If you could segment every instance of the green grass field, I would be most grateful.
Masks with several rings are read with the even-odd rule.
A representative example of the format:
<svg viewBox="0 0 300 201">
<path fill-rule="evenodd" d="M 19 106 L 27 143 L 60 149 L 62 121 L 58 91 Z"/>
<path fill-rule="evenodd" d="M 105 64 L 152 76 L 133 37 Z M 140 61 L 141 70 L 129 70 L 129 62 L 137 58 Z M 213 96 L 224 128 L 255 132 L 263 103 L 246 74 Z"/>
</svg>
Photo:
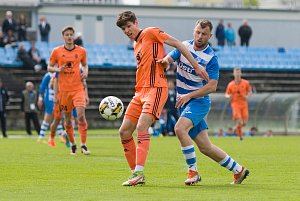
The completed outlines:
<svg viewBox="0 0 300 201">
<path fill-rule="evenodd" d="M 300 172 L 299 147 L 300 137 L 274 137 L 268 138 L 260 137 L 246 138 L 242 143 L 236 138 L 211 138 L 214 143 L 224 149 L 231 156 L 250 170 L 250 175 L 242 185 L 229 185 L 233 178 L 231 173 L 197 151 L 199 170 L 202 176 L 202 181 L 194 186 L 185 186 L 183 182 L 186 177 L 186 167 L 177 138 L 173 137 L 163 137 L 152 138 L 150 150 L 145 170 L 146 180 L 146 186 L 130 187 L 124 187 L 120 185 L 130 174 L 124 157 L 119 138 L 115 134 L 117 130 L 92 131 L 87 143 L 93 155 L 87 156 L 79 154 L 75 156 L 69 155 L 69 150 L 57 140 L 57 147 L 52 148 L 47 145 L 36 143 L 36 138 L 20 138 L 0 139 L 0 200 L 10 201 L 15 200 L 37 200 L 41 201 L 52 200 L 56 201 L 63 200 L 88 201 L 101 200 L 132 200 L 155 200 L 176 200 L 180 201 L 187 200 L 191 201 L 199 200 L 300 200 Z"/>
</svg>

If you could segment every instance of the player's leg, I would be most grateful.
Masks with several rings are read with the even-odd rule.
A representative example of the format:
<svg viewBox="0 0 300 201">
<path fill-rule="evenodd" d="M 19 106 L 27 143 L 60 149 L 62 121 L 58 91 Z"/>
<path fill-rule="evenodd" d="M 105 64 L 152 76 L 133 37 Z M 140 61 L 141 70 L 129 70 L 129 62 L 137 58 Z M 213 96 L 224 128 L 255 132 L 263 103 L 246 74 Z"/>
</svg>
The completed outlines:
<svg viewBox="0 0 300 201">
<path fill-rule="evenodd" d="M 54 140 L 56 131 L 59 124 L 60 124 L 61 118 L 55 117 L 54 118 L 50 126 L 50 133 L 48 141 L 48 145 L 54 147 L 56 146 L 56 144 Z"/>
<path fill-rule="evenodd" d="M 187 185 L 191 185 L 196 183 L 201 180 L 201 178 L 198 172 L 197 166 L 196 163 L 196 157 L 194 145 L 191 138 L 188 133 L 193 126 L 193 124 L 192 120 L 186 117 L 180 117 L 177 122 L 175 126 L 175 131 L 176 135 L 180 142 L 181 146 L 181 150 L 184 156 L 186 163 L 188 167 L 188 177 L 185 181 L 186 186 Z"/>
<path fill-rule="evenodd" d="M 225 152 L 220 148 L 213 144 L 211 142 L 208 136 L 207 129 L 203 129 L 194 139 L 194 140 L 198 147 L 200 151 L 200 152 L 209 157 L 220 164 L 222 166 L 226 168 L 234 173 L 234 179 L 233 183 L 236 184 L 240 184 L 249 174 L 249 170 L 242 166 L 233 159 Z"/>
<path fill-rule="evenodd" d="M 76 109 L 78 116 L 78 130 L 80 135 L 81 145 L 81 152 L 85 154 L 85 155 L 89 155 L 90 153 L 86 145 L 87 135 L 88 126 L 85 115 L 85 108 L 83 107 L 76 107 Z"/>
<path fill-rule="evenodd" d="M 38 142 L 43 143 L 45 142 L 43 138 L 44 138 L 47 130 L 49 126 L 52 116 L 52 114 L 45 113 L 44 116 L 44 118 L 41 125 L 40 132 L 38 138 Z"/>
<path fill-rule="evenodd" d="M 64 123 L 65 131 L 66 131 L 68 138 L 70 142 L 71 148 L 71 155 L 76 155 L 77 147 L 76 142 L 74 136 L 74 131 L 72 123 L 72 115 L 71 111 L 69 112 L 64 112 L 64 118 L 65 116 Z"/>
<path fill-rule="evenodd" d="M 193 99 L 187 104 L 180 108 L 179 108 L 181 116 L 175 126 L 175 132 L 181 144 L 181 149 L 185 159 L 188 166 L 188 177 L 185 182 L 186 185 L 191 185 L 196 183 L 201 180 L 201 178 L 198 172 L 196 162 L 196 157 L 194 145 L 192 141 L 199 133 L 199 129 L 197 125 L 207 128 L 207 124 L 198 124 L 202 121 L 209 111 L 210 106 L 209 102 Z"/>
<path fill-rule="evenodd" d="M 75 103 L 73 101 L 74 95 L 77 92 L 62 92 L 64 93 L 59 93 L 59 106 L 61 111 L 63 111 L 65 119 L 64 122 L 64 126 L 69 140 L 71 144 L 71 155 L 76 155 L 77 146 L 75 140 L 74 135 L 74 131 L 72 123 L 72 116 L 73 102 L 74 104 L 75 107 Z M 84 100 L 84 96 L 83 94 L 83 98 Z"/>
<path fill-rule="evenodd" d="M 242 128 L 245 127 L 248 122 L 248 116 L 249 118 L 248 109 L 248 105 L 246 106 L 241 109 L 241 123 L 240 121 L 241 126 L 240 131 L 241 135 L 240 140 L 243 140 L 242 132 Z"/>
<path fill-rule="evenodd" d="M 73 104 L 76 109 L 76 110 L 78 117 L 78 130 L 80 135 L 81 145 L 81 152 L 86 155 L 89 155 L 90 153 L 90 152 L 87 147 L 86 144 L 87 137 L 88 125 L 85 114 L 86 103 L 85 96 L 85 92 L 84 90 L 81 90 L 74 92 L 72 95 Z"/>
<path fill-rule="evenodd" d="M 119 129 L 119 133 L 125 156 L 130 169 L 133 172 L 135 168 L 136 164 L 136 145 L 134 139 L 132 135 L 135 129 L 142 110 L 142 105 L 138 98 L 135 95 L 132 100 L 130 102 L 127 108 L 121 125 Z M 124 184 L 121 185 L 127 186 L 131 186 L 131 184 L 127 181 L 129 181 L 131 177 L 126 181 L 122 183 Z"/>
<path fill-rule="evenodd" d="M 45 110 L 44 118 L 41 125 L 40 130 L 40 132 L 38 138 L 38 142 L 44 142 L 43 137 L 44 139 L 47 130 L 51 121 L 52 117 L 52 116 L 54 105 L 53 101 L 48 101 L 44 100 Z"/>
<path fill-rule="evenodd" d="M 242 115 L 242 108 L 239 106 L 232 106 L 232 110 L 233 120 L 235 120 L 236 126 L 235 124 L 234 133 L 236 133 L 240 140 L 243 140 L 242 135 L 242 128 L 243 124 Z"/>
</svg>

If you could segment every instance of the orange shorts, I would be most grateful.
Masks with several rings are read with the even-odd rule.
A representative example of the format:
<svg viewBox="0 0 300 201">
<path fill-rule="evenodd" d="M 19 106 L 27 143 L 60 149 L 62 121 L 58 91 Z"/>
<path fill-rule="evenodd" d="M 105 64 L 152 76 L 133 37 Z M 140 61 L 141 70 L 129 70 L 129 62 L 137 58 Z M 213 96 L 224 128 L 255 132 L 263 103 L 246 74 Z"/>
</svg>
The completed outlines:
<svg viewBox="0 0 300 201">
<path fill-rule="evenodd" d="M 154 118 L 153 120 L 158 119 L 159 119 L 160 116 L 166 101 L 167 101 L 168 95 L 168 88 L 156 87 L 152 87 L 154 88 L 141 88 L 140 90 L 136 91 L 134 96 L 127 108 L 125 114 L 125 118 L 129 119 L 136 123 L 137 123 L 141 113 L 145 113 L 152 114 Z"/>
<path fill-rule="evenodd" d="M 233 120 L 237 120 L 242 119 L 242 120 L 247 122 L 248 120 L 248 115 L 249 117 L 248 110 L 248 105 L 232 105 L 232 114 Z"/>
<path fill-rule="evenodd" d="M 59 100 L 60 110 L 66 112 L 71 112 L 74 106 L 75 107 L 86 107 L 85 92 L 84 90 L 76 90 L 78 91 L 73 91 L 61 92 L 58 94 L 59 98 Z"/>
</svg>

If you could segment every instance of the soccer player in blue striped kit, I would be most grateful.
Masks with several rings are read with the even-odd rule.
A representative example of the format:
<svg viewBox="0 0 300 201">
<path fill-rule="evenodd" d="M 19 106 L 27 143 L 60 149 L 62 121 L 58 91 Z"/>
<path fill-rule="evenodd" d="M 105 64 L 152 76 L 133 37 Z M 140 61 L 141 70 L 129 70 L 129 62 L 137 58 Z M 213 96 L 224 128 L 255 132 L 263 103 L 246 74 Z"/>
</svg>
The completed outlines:
<svg viewBox="0 0 300 201">
<path fill-rule="evenodd" d="M 194 30 L 194 39 L 192 40 L 184 41 L 183 43 L 189 50 L 198 63 L 205 68 L 209 76 L 209 81 L 207 82 L 197 75 L 191 65 L 183 55 L 176 49 L 171 52 L 165 57 L 156 61 L 163 63 L 166 68 L 174 61 L 178 61 L 176 78 L 177 92 L 177 96 L 176 107 L 179 108 L 181 115 L 175 126 L 175 132 L 180 142 L 182 152 L 188 166 L 188 177 L 185 181 L 185 185 L 191 185 L 201 181 L 201 176 L 199 175 L 196 163 L 196 157 L 194 145 L 192 139 L 196 143 L 201 153 L 209 157 L 221 165 L 234 173 L 234 180 L 231 184 L 241 184 L 244 179 L 249 175 L 249 170 L 239 164 L 220 148 L 212 144 L 209 139 L 207 131 L 208 127 L 204 119 L 210 109 L 210 99 L 208 95 L 209 94 L 216 91 L 219 77 L 219 66 L 217 58 L 213 50 L 209 45 L 208 42 L 212 35 L 213 24 L 209 20 L 201 19 L 196 22 Z"/>
</svg>

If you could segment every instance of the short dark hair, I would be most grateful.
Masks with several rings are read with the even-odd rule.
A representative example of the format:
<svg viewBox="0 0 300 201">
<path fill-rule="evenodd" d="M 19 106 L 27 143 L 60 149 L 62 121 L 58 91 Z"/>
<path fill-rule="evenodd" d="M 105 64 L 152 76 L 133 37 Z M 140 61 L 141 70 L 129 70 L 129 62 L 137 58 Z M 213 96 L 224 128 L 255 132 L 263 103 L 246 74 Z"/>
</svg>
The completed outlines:
<svg viewBox="0 0 300 201">
<path fill-rule="evenodd" d="M 125 25 L 128 23 L 126 22 L 133 22 L 133 24 L 136 20 L 137 19 L 134 12 L 130 11 L 125 11 L 123 12 L 118 15 L 116 25 L 121 28 Z"/>
<path fill-rule="evenodd" d="M 195 25 L 195 26 L 200 25 L 202 29 L 203 28 L 204 28 L 208 26 L 211 32 L 213 28 L 213 25 L 212 24 L 209 20 L 205 19 L 201 19 L 197 20 L 197 21 Z"/>
<path fill-rule="evenodd" d="M 69 30 L 73 32 L 74 34 L 75 32 L 75 30 L 73 26 L 67 26 L 62 29 L 62 34 L 63 36 L 65 32 Z"/>
</svg>

